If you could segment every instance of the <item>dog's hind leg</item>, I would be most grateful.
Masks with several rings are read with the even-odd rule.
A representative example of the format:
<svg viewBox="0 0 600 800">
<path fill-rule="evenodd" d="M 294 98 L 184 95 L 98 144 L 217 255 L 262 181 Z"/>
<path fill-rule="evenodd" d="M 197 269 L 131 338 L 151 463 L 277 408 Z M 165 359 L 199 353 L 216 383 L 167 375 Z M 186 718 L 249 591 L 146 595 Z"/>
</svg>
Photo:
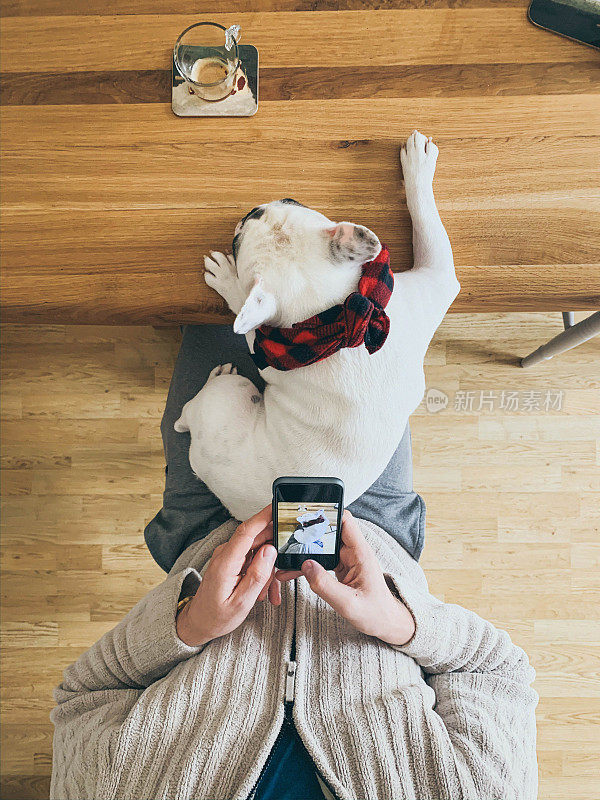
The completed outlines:
<svg viewBox="0 0 600 800">
<path fill-rule="evenodd" d="M 185 404 L 180 417 L 174 424 L 175 430 L 179 432 L 190 431 L 193 443 L 198 440 L 204 447 L 208 441 L 216 442 L 220 446 L 227 447 L 246 434 L 248 426 L 255 414 L 257 405 L 262 403 L 262 395 L 256 387 L 249 379 L 237 374 L 237 368 L 230 364 L 216 366 L 209 375 L 205 384 L 195 397 Z"/>
<path fill-rule="evenodd" d="M 261 478 L 264 456 L 269 447 L 264 442 L 261 420 L 265 416 L 263 396 L 250 380 L 237 374 L 236 368 L 229 364 L 214 367 L 202 389 L 183 408 L 180 418 L 173 424 L 177 432 L 190 431 L 190 445 L 189 456 L 191 469 L 221 501 L 236 518 L 241 519 L 249 506 L 248 499 L 256 494 L 256 485 L 270 487 L 270 483 Z M 252 506 L 252 514 L 266 504 L 268 497 L 262 505 Z"/>
</svg>

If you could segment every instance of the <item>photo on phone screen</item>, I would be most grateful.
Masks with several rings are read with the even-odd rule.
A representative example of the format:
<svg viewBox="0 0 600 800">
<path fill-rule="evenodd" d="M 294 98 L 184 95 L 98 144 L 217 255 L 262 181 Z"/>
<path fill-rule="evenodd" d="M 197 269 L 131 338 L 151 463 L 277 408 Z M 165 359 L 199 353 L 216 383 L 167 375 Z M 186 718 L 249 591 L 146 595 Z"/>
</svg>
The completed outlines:
<svg viewBox="0 0 600 800">
<path fill-rule="evenodd" d="M 335 569 L 339 562 L 339 551 L 341 543 L 341 521 L 343 510 L 343 483 L 339 478 L 327 477 L 320 478 L 282 477 L 275 480 L 273 486 L 273 518 L 274 544 L 278 551 L 276 566 L 283 569 L 301 569 L 302 562 L 308 559 L 317 560 L 325 569 Z"/>
<path fill-rule="evenodd" d="M 278 502 L 278 552 L 282 554 L 322 555 L 326 554 L 335 555 L 336 543 L 337 523 L 339 503 L 306 503 Z"/>
</svg>

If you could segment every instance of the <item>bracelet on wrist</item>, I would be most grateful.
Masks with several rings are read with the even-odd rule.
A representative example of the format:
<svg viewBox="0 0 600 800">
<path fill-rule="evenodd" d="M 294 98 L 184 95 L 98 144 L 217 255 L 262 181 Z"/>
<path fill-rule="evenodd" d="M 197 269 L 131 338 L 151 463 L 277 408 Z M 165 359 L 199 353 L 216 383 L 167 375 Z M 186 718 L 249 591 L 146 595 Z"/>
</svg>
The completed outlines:
<svg viewBox="0 0 600 800">
<path fill-rule="evenodd" d="M 189 604 L 193 598 L 193 595 L 190 595 L 181 599 L 178 603 L 177 606 L 176 617 L 182 609 Z"/>
</svg>

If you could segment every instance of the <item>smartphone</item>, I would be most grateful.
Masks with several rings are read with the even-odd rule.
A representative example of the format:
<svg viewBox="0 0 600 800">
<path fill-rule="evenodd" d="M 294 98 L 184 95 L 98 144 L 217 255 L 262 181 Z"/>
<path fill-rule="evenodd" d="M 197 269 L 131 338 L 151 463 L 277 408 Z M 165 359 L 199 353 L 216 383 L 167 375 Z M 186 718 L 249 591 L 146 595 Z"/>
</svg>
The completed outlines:
<svg viewBox="0 0 600 800">
<path fill-rule="evenodd" d="M 532 0 L 529 7 L 528 16 L 533 24 L 596 48 L 600 48 L 600 0 Z"/>
<path fill-rule="evenodd" d="M 299 570 L 306 559 L 315 560 L 328 570 L 335 569 L 339 562 L 339 552 L 341 545 L 341 523 L 344 505 L 344 485 L 341 479 L 333 477 L 280 477 L 273 482 L 273 543 L 277 551 L 276 567 L 280 569 Z"/>
</svg>

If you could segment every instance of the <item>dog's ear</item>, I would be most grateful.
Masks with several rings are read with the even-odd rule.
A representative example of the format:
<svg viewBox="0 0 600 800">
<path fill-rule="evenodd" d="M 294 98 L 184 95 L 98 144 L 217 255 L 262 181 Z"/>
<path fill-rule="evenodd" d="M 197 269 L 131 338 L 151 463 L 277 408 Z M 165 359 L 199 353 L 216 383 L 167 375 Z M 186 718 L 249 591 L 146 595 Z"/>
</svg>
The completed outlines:
<svg viewBox="0 0 600 800">
<path fill-rule="evenodd" d="M 271 319 L 275 315 L 277 308 L 277 303 L 274 295 L 264 288 L 261 278 L 257 278 L 245 302 L 235 320 L 233 327 L 235 333 L 244 334 L 258 327 Z"/>
<path fill-rule="evenodd" d="M 354 262 L 362 264 L 375 258 L 381 250 L 381 243 L 375 234 L 366 227 L 347 222 L 341 222 L 331 228 L 326 229 L 326 234 L 329 238 L 329 247 L 332 260 L 338 263 Z"/>
</svg>

